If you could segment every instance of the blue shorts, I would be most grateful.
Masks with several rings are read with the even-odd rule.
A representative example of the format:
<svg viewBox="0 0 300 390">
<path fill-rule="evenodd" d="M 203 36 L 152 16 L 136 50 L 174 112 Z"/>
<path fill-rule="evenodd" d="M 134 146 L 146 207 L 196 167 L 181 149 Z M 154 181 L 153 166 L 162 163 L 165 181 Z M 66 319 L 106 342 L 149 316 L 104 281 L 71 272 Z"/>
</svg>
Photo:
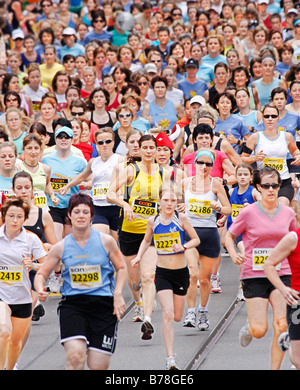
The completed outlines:
<svg viewBox="0 0 300 390">
<path fill-rule="evenodd" d="M 221 250 L 221 245 L 220 236 L 217 228 L 194 227 L 195 230 L 200 240 L 200 244 L 196 248 L 198 251 L 199 255 L 201 255 L 212 258 L 216 258 L 219 257 Z M 185 232 L 185 242 L 190 240 L 189 236 Z"/>
<path fill-rule="evenodd" d="M 120 213 L 120 207 L 118 206 L 95 206 L 95 213 L 92 222 L 92 224 L 104 224 L 109 226 L 111 230 L 117 231 L 118 230 L 118 226 Z"/>
</svg>

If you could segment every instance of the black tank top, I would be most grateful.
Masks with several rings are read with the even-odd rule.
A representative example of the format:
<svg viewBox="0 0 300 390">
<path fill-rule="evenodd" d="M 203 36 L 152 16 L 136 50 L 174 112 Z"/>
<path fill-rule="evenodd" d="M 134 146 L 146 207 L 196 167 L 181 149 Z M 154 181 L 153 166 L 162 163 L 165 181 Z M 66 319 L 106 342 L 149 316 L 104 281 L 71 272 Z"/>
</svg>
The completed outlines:
<svg viewBox="0 0 300 390">
<path fill-rule="evenodd" d="M 39 208 L 38 213 L 38 217 L 36 223 L 32 226 L 28 226 L 24 225 L 25 229 L 26 229 L 36 234 L 40 239 L 43 243 L 45 243 L 47 242 L 44 234 L 44 227 L 42 219 L 42 215 L 43 211 L 42 208 Z"/>
<path fill-rule="evenodd" d="M 91 111 L 91 119 L 90 119 L 92 123 L 96 124 L 98 127 L 99 128 L 110 127 L 112 128 L 114 124 L 114 122 L 113 122 L 110 114 L 108 111 L 107 113 L 109 117 L 109 119 L 107 123 L 100 124 L 96 123 L 93 119 L 93 115 L 94 113 L 95 112 Z"/>
</svg>

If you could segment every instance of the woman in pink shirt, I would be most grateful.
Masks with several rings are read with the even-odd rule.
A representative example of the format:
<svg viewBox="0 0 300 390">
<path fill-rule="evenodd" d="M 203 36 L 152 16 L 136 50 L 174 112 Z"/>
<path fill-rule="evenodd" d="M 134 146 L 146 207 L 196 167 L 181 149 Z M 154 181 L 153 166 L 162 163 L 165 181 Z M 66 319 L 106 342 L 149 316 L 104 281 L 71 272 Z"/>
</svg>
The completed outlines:
<svg viewBox="0 0 300 390">
<path fill-rule="evenodd" d="M 264 269 L 264 263 L 271 251 L 286 234 L 296 228 L 296 219 L 295 212 L 289 207 L 278 201 L 278 194 L 281 182 L 279 172 L 272 168 L 266 167 L 260 171 L 256 180 L 256 186 L 261 194 L 261 200 L 248 206 L 243 209 L 230 227 L 226 235 L 225 244 L 234 263 L 242 266 L 240 275 L 247 308 L 248 322 L 240 331 L 240 344 L 245 347 L 250 343 L 253 337 L 262 338 L 268 331 L 268 307 L 270 302 L 273 310 L 273 325 L 274 333 L 271 351 L 271 369 L 280 369 L 281 363 L 285 353 L 278 348 L 278 336 L 287 330 L 286 305 L 283 297 L 267 278 Z M 277 270 L 281 280 L 285 285 L 290 286 L 291 272 L 287 258 L 281 262 Z M 234 238 L 242 234 L 245 247 L 245 254 L 237 253 L 234 243 Z"/>
</svg>

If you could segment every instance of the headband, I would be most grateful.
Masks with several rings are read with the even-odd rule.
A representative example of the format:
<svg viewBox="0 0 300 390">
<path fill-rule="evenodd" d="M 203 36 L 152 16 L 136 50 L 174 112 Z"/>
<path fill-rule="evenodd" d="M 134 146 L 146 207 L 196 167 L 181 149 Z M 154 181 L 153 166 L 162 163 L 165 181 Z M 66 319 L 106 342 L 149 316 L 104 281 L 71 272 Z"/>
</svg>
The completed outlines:
<svg viewBox="0 0 300 390">
<path fill-rule="evenodd" d="M 263 58 L 265 59 L 262 60 L 262 64 L 265 60 L 271 60 L 275 65 L 275 61 L 274 60 L 271 56 L 267 56 Z"/>
<path fill-rule="evenodd" d="M 197 160 L 200 156 L 204 155 L 210 158 L 214 164 L 214 162 L 215 158 L 213 154 L 209 151 L 203 150 L 202 152 L 201 150 L 197 152 L 195 156 L 194 163 L 195 164 Z"/>
<path fill-rule="evenodd" d="M 294 27 L 298 24 L 300 23 L 300 19 L 298 19 L 294 22 L 293 26 L 294 24 Z"/>
</svg>

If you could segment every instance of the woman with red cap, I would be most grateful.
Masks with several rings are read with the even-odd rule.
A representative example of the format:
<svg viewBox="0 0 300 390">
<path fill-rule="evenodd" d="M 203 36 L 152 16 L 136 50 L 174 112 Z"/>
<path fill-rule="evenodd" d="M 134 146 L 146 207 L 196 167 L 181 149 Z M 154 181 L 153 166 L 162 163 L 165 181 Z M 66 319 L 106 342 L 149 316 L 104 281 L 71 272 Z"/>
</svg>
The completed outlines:
<svg viewBox="0 0 300 390">
<path fill-rule="evenodd" d="M 166 133 L 160 133 L 156 136 L 157 148 L 156 162 L 170 172 L 170 179 L 176 183 L 179 183 L 182 179 L 186 177 L 184 171 L 178 167 L 176 162 L 173 158 L 173 144 L 169 137 Z"/>
</svg>

